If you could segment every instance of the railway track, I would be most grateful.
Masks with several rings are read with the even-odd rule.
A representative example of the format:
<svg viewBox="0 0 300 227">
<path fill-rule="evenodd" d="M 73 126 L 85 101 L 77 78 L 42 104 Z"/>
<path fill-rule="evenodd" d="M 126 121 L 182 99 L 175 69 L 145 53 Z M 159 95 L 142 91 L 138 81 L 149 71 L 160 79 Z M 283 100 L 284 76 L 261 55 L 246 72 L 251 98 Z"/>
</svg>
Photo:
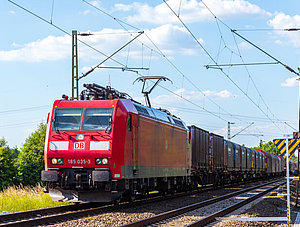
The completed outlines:
<svg viewBox="0 0 300 227">
<path fill-rule="evenodd" d="M 83 204 L 62 206 L 56 207 L 46 208 L 28 211 L 2 215 L 0 217 L 0 226 L 32 226 L 50 223 L 54 223 L 58 221 L 80 218 L 81 217 L 91 216 L 107 212 L 115 211 L 133 206 L 137 206 L 150 203 L 154 203 L 159 201 L 177 198 L 183 196 L 206 192 L 212 190 L 213 187 L 204 187 L 200 190 L 198 190 L 187 193 L 186 192 L 173 195 L 160 196 L 154 193 L 151 198 L 144 199 L 142 198 L 130 203 L 127 202 L 114 205 L 110 204 L 105 204 L 89 203 Z M 218 189 L 224 188 L 223 186 Z"/>
<path fill-rule="evenodd" d="M 166 224 L 167 227 L 171 218 L 176 219 L 189 212 L 194 211 L 200 208 L 206 207 L 212 204 L 216 204 L 217 203 L 242 194 L 252 191 L 256 189 L 267 188 L 262 191 L 255 193 L 255 195 L 248 198 L 240 202 L 234 204 L 219 211 L 214 213 L 194 222 L 194 223 L 187 225 L 190 227 L 203 226 L 216 220 L 217 217 L 223 216 L 245 205 L 258 198 L 275 189 L 280 186 L 284 182 L 281 180 L 277 180 L 271 182 L 252 187 L 244 189 L 215 198 L 210 199 L 202 202 L 197 203 L 180 208 L 163 213 L 144 219 L 131 223 L 121 226 L 124 227 L 137 227 L 150 225 L 155 226 Z"/>
<path fill-rule="evenodd" d="M 89 203 L 61 206 L 39 209 L 13 213 L 10 214 L 0 215 L 0 226 L 30 226 L 43 224 L 48 223 L 55 222 L 59 220 L 74 219 L 79 217 L 83 217 L 89 215 L 97 214 L 103 212 L 107 212 L 124 208 L 134 205 L 140 205 L 160 201 L 163 199 L 166 200 L 187 195 L 199 193 L 208 191 L 214 188 L 210 186 L 206 186 L 198 190 L 192 191 L 188 193 L 184 192 L 173 195 L 160 196 L 158 193 L 155 193 L 146 199 L 140 198 L 132 203 L 127 202 L 115 205 L 111 204 Z"/>
</svg>

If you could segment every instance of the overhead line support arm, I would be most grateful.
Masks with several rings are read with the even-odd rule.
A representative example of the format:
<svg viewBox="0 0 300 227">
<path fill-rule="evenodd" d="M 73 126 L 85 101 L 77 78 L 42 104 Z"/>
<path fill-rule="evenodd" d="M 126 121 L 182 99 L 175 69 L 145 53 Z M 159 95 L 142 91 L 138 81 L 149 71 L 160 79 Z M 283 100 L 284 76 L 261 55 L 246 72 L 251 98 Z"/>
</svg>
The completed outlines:
<svg viewBox="0 0 300 227">
<path fill-rule="evenodd" d="M 291 72 L 297 75 L 298 76 L 300 76 L 300 74 L 295 71 L 291 68 L 283 63 L 282 62 L 271 55 L 256 45 L 241 35 L 237 33 L 235 29 L 231 29 L 231 32 L 235 33 L 234 34 L 238 36 L 242 39 L 256 48 L 271 58 L 276 61 L 287 69 Z"/>
<path fill-rule="evenodd" d="M 128 42 L 113 53 L 109 56 L 106 58 L 101 62 L 95 66 L 93 67 L 87 72 L 77 79 L 79 80 L 85 77 L 92 72 L 101 65 L 112 57 L 117 53 L 123 49 L 136 39 L 144 33 L 144 31 L 140 31 L 139 34 Z"/>
</svg>

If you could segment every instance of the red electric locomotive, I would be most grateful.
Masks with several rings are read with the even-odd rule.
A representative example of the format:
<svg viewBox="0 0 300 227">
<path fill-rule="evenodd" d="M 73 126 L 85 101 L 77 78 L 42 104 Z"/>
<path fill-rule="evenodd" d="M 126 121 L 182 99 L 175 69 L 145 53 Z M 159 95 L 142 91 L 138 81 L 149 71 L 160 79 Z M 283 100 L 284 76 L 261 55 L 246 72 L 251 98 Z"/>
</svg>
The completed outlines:
<svg viewBox="0 0 300 227">
<path fill-rule="evenodd" d="M 188 130 L 183 121 L 166 111 L 146 107 L 130 99 L 125 99 L 126 95 L 108 87 L 105 88 L 94 84 L 88 84 L 81 95 L 81 100 L 75 101 L 66 99 L 62 100 L 56 100 L 48 117 L 46 142 L 45 147 L 45 169 L 42 173 L 42 180 L 46 182 L 50 196 L 55 201 L 69 201 L 108 202 L 123 196 L 133 197 L 137 192 L 146 193 L 150 190 L 156 190 L 165 192 L 185 187 L 189 183 L 190 168 L 191 164 L 188 141 Z"/>
<path fill-rule="evenodd" d="M 127 97 L 126 93 L 121 93 L 109 87 L 105 88 L 95 84 L 86 84 L 79 101 L 64 99 L 55 101 L 47 122 L 47 131 L 45 145 L 45 169 L 42 173 L 42 180 L 46 182 L 47 190 L 54 201 L 93 202 L 109 202 L 122 197 L 132 199 L 137 193 L 144 194 L 154 190 L 165 193 L 189 189 L 208 184 L 219 185 L 261 177 L 270 177 L 282 174 L 284 167 L 284 159 L 258 149 L 250 149 L 226 140 L 221 136 L 209 132 L 194 126 L 187 128 L 184 122 L 167 111 L 144 106 Z"/>
</svg>

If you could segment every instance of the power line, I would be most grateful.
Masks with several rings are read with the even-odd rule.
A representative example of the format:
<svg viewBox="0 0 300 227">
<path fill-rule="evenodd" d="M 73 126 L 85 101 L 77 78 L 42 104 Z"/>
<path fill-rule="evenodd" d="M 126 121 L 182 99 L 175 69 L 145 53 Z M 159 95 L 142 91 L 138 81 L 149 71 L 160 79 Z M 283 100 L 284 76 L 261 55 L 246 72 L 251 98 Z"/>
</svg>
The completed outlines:
<svg viewBox="0 0 300 227">
<path fill-rule="evenodd" d="M 116 21 L 120 24 L 120 23 L 128 26 L 134 29 L 139 30 L 140 30 L 140 29 L 126 22 L 115 17 L 101 9 L 97 7 L 89 2 L 85 0 L 81 0 L 84 2 L 94 8 L 106 15 Z M 122 24 L 121 26 L 123 27 Z"/>
<path fill-rule="evenodd" d="M 29 10 L 10 0 L 7 0 L 11 3 L 15 5 L 25 11 L 41 20 L 50 25 L 54 27 L 64 33 L 70 36 L 72 36 L 72 35 L 68 33 L 68 32 L 56 25 L 52 23 L 52 21 L 50 22 L 38 15 Z M 119 64 L 125 67 L 126 67 L 125 65 L 115 60 L 109 56 L 98 50 L 86 43 L 78 39 L 78 41 L 89 47 L 114 61 Z M 124 22 L 118 19 L 113 17 L 113 19 L 117 21 L 118 23 L 122 23 L 121 22 L 127 25 L 139 30 L 139 29 Z M 184 99 L 189 102 L 194 104 L 195 105 L 208 112 L 211 112 L 202 107 L 197 104 L 194 103 L 189 100 L 182 97 L 180 98 Z M 83 0 L 86 3 L 96 8 L 107 15 L 111 17 L 110 15 L 94 6 L 87 2 Z M 176 95 L 180 97 L 180 96 L 173 92 L 161 86 L 163 88 Z M 212 113 L 212 115 L 214 115 L 219 118 L 225 120 L 223 121 L 228 121 L 224 119 Z M 137 74 L 142 75 L 137 72 Z M 148 36 L 147 37 L 151 40 Z"/>
<path fill-rule="evenodd" d="M 247 31 L 245 32 L 251 31 L 249 32 L 254 31 L 254 32 L 261 31 L 300 31 L 300 28 L 282 28 L 278 29 L 270 28 L 256 28 L 254 29 L 234 29 L 237 31 Z"/>
<path fill-rule="evenodd" d="M 35 110 L 50 108 L 50 105 L 44 105 L 40 106 L 31 107 L 16 109 L 8 110 L 0 111 L 0 115 L 3 114 L 8 114 L 16 112 L 23 112 Z"/>
<path fill-rule="evenodd" d="M 139 37 L 139 36 L 143 34 L 145 32 L 139 32 L 139 34 L 124 45 L 114 52 L 109 56 L 105 59 L 95 66 L 91 68 L 91 69 L 80 77 L 77 79 L 79 80 L 85 77 L 92 72 L 97 68 L 99 68 L 103 63 L 112 58 L 112 56 L 113 56 L 124 48 L 129 44 Z"/>
<path fill-rule="evenodd" d="M 211 68 L 216 68 L 217 66 L 222 67 L 226 67 L 241 66 L 249 66 L 264 65 L 269 65 L 278 64 L 278 62 L 257 62 L 255 63 L 235 63 L 227 64 L 211 65 L 205 65 L 204 67 L 208 68 L 206 69 Z"/>
<path fill-rule="evenodd" d="M 21 9 L 34 16 L 41 20 L 57 29 L 65 34 L 66 34 L 72 37 L 72 34 L 69 33 L 60 27 L 51 22 L 48 21 L 42 17 L 25 8 L 18 4 L 10 0 L 8 0 L 8 1 Z M 106 57 L 110 57 L 108 55 L 102 52 L 95 48 L 83 41 L 79 39 L 78 40 L 79 42 L 83 44 L 97 52 Z M 122 63 L 112 58 L 109 58 L 116 63 L 125 67 L 126 66 Z"/>
<path fill-rule="evenodd" d="M 249 40 L 244 37 L 238 33 L 235 31 L 237 30 L 231 29 L 232 33 L 233 33 L 238 36 L 242 39 L 256 48 L 260 51 L 265 54 L 271 58 L 276 61 L 283 66 L 288 70 L 293 73 L 297 75 L 298 77 L 300 74 L 295 71 L 287 65 L 282 62 L 270 54 L 265 51 L 261 48 L 257 46 L 257 45 L 253 43 Z"/>
<path fill-rule="evenodd" d="M 51 18 L 50 23 L 52 24 L 53 19 L 54 7 L 54 2 L 55 0 L 52 1 L 52 5 Z"/>
<path fill-rule="evenodd" d="M 0 125 L 0 129 L 4 128 L 8 128 L 20 126 L 25 125 L 30 125 L 35 123 L 35 124 L 39 122 L 45 122 L 44 120 L 42 121 L 35 121 L 25 122 L 10 124 L 4 125 Z"/>
<path fill-rule="evenodd" d="M 174 11 L 166 1 L 167 0 L 163 0 L 164 2 L 172 12 L 178 19 L 190 34 L 201 48 L 218 67 L 220 70 L 233 84 L 258 108 L 278 129 L 283 132 L 283 131 L 265 112 L 259 105 L 255 103 L 251 97 L 234 81 L 233 80 L 229 75 L 224 72 L 222 68 L 218 66 L 218 63 L 214 60 L 210 54 L 199 41 L 196 37 L 186 25 L 180 17 L 176 15 L 175 11 Z M 202 2 L 207 8 L 214 16 L 217 20 L 217 18 L 212 12 L 205 4 L 203 1 Z M 220 20 L 218 20 L 222 23 L 227 27 L 230 28 Z"/>
<path fill-rule="evenodd" d="M 264 50 L 253 43 L 239 34 L 238 34 L 236 29 L 233 29 L 231 28 L 216 16 L 205 3 L 204 1 L 201 1 L 202 3 L 206 8 L 214 17 L 214 18 L 220 22 L 226 27 L 233 33 L 241 38 L 259 50 L 271 58 L 276 61 L 287 69 L 291 72 L 294 73 L 299 76 L 299 73 L 296 72 L 291 68 L 277 59 L 273 56 L 265 51 Z M 299 31 L 300 29 L 300 28 L 286 28 L 288 29 L 284 29 L 284 31 Z M 166 4 L 165 0 L 163 0 Z"/>
<path fill-rule="evenodd" d="M 160 85 L 157 85 L 160 87 L 178 97 L 179 97 L 187 102 L 188 102 L 196 106 L 201 109 L 202 109 L 208 113 L 209 113 L 214 116 L 226 122 L 227 122 L 229 121 L 225 119 L 217 114 L 213 113 L 215 112 L 210 111 L 203 107 L 199 105 L 194 102 L 190 101 L 189 99 L 185 98 L 182 96 L 172 91 L 167 88 Z"/>
<path fill-rule="evenodd" d="M 179 69 L 160 49 L 147 34 L 145 31 L 145 35 L 152 44 L 156 49 L 158 51 L 154 51 L 164 57 L 174 68 L 180 75 L 184 78 L 205 97 L 218 107 L 223 111 L 229 113 L 227 114 L 231 114 L 223 108 L 210 98 L 200 89 L 180 70 Z M 140 28 L 133 26 L 124 21 L 117 18 L 108 13 L 103 10 L 84 0 L 81 0 L 85 3 L 91 6 L 102 13 L 108 16 L 119 23 L 120 24 L 121 23 L 131 27 L 137 30 L 141 30 Z M 145 44 L 142 41 L 141 43 L 146 47 L 152 50 L 153 52 L 153 49 L 149 47 Z M 123 26 L 122 26 L 124 29 L 128 31 L 128 29 Z M 239 119 L 238 119 L 238 120 L 242 121 Z"/>
</svg>

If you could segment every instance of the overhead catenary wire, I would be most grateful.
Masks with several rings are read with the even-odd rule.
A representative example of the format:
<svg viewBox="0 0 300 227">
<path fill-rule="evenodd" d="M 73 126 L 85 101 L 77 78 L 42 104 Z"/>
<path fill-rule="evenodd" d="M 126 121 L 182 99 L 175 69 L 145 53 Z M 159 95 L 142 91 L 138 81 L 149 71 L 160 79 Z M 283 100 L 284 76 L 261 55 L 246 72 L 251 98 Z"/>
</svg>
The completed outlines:
<svg viewBox="0 0 300 227">
<path fill-rule="evenodd" d="M 63 33 L 72 37 L 72 34 L 71 34 L 60 27 L 52 23 L 40 16 L 27 9 L 20 5 L 16 3 L 11 0 L 9 0 L 7 1 L 13 4 L 19 8 L 36 17 L 41 20 L 57 29 Z M 76 39 L 79 40 L 77 41 L 92 49 L 97 52 L 106 57 L 108 57 L 110 56 L 102 52 L 85 42 L 80 39 Z M 126 67 L 126 65 L 112 58 L 109 58 L 116 63 L 125 67 Z"/>
<path fill-rule="evenodd" d="M 253 43 L 238 33 L 236 29 L 233 29 L 226 24 L 215 15 L 205 3 L 204 1 L 201 1 L 202 3 L 206 8 L 214 17 L 217 20 L 230 30 L 230 31 L 244 40 L 271 58 L 276 61 L 287 69 L 291 72 L 294 73 L 299 76 L 299 73 L 296 72 L 291 68 L 273 56 L 265 51 L 264 50 Z M 284 29 L 284 31 L 296 31 L 300 30 L 300 28 L 286 28 L 288 29 Z M 166 1 L 164 0 L 163 0 L 164 2 Z"/>
<path fill-rule="evenodd" d="M 51 17 L 50 23 L 52 24 L 53 20 L 54 6 L 54 1 L 56 0 L 52 0 L 52 4 Z"/>
<path fill-rule="evenodd" d="M 17 126 L 28 125 L 35 124 L 41 122 L 39 123 L 44 123 L 45 121 L 43 120 L 39 120 L 41 121 L 32 121 L 17 123 L 2 125 L 0 125 L 0 129 L 4 128 L 19 127 Z"/>
<path fill-rule="evenodd" d="M 238 53 L 236 53 L 232 50 L 228 48 L 226 43 L 224 39 L 223 40 L 223 35 L 220 27 L 218 22 L 219 20 L 216 15 L 212 13 L 212 12 L 207 6 L 204 2 L 203 3 L 207 9 L 211 12 L 214 17 L 215 17 L 218 30 L 220 34 L 220 36 L 224 43 L 225 47 L 229 49 L 231 51 L 231 55 L 230 62 L 231 63 L 232 54 L 234 53 L 236 55 L 241 59 L 242 63 L 241 65 L 244 66 L 245 69 L 248 75 L 248 81 L 247 85 L 246 94 L 248 94 L 248 91 L 250 80 L 254 86 L 255 89 L 259 96 L 259 101 L 262 100 L 262 101 L 265 106 L 267 110 L 267 115 L 268 113 L 268 111 L 272 114 L 275 119 L 276 117 L 271 111 L 269 107 L 263 98 L 252 77 L 247 67 L 248 66 L 245 62 L 243 58 L 238 44 L 234 35 L 233 36 Z M 230 29 L 231 29 L 230 27 L 223 22 L 221 21 L 222 24 L 226 27 Z M 227 73 L 229 76 L 229 69 L 228 67 L 228 73 Z M 278 64 L 278 62 L 275 62 L 273 63 Z M 213 67 L 214 68 L 218 69 L 219 68 Z M 258 102 L 258 106 L 260 105 Z M 221 65 L 219 64 L 218 64 L 219 66 Z M 263 64 L 265 64 L 264 62 Z M 230 65 L 229 63 L 228 65 Z"/>
<path fill-rule="evenodd" d="M 172 105 L 165 104 L 157 102 L 153 102 L 153 104 L 158 105 L 163 105 L 170 108 L 174 108 L 178 111 L 184 112 L 188 112 L 190 113 L 202 115 L 202 114 L 206 114 L 206 112 L 199 111 L 198 109 L 189 108 L 180 106 Z M 269 122 L 269 119 L 267 118 L 251 116 L 235 114 L 233 114 L 233 117 L 238 117 L 244 119 L 244 121 L 250 120 L 253 121 L 253 120 L 263 122 Z M 220 112 L 215 112 L 211 111 L 214 112 L 212 113 L 219 114 L 225 117 L 229 117 L 230 116 L 226 113 Z M 277 122 L 279 123 L 283 123 L 285 121 L 281 120 Z M 273 119 L 274 121 L 277 119 Z M 247 123 L 249 123 L 248 121 Z"/>
<path fill-rule="evenodd" d="M 124 45 L 117 50 L 112 53 L 112 54 L 108 56 L 98 64 L 90 69 L 90 70 L 78 78 L 78 80 L 79 80 L 85 77 L 95 70 L 97 68 L 107 61 L 107 60 L 111 59 L 114 55 L 123 49 L 128 45 L 131 43 L 141 35 L 144 33 L 143 31 L 141 32 L 136 36 Z M 126 62 L 126 66 L 127 68 L 127 64 Z"/>
<path fill-rule="evenodd" d="M 282 133 L 283 131 L 268 115 L 251 97 L 237 84 L 234 80 L 219 67 L 221 72 L 240 90 L 256 107 L 268 118 Z M 183 21 L 179 16 L 177 16 L 175 12 L 172 8 L 166 1 L 167 0 L 163 0 L 163 1 L 177 18 L 190 34 L 194 39 L 196 42 L 209 57 L 218 67 L 218 64 L 213 58 L 211 55 L 204 47 L 199 41 L 196 37 Z M 208 7 L 207 7 L 209 11 L 213 14 L 215 18 L 217 18 L 211 11 Z M 225 26 L 229 28 L 229 26 L 228 26 L 221 21 Z M 202 2 L 204 5 L 206 4 L 202 1 Z"/>
<path fill-rule="evenodd" d="M 285 67 L 286 69 L 295 74 L 298 76 L 300 76 L 300 74 L 292 69 L 292 68 L 282 62 L 270 54 L 265 51 L 261 48 L 255 44 L 238 33 L 235 31 L 237 30 L 231 29 L 232 33 L 233 33 L 242 39 L 256 48 L 271 58 L 276 61 L 281 65 Z"/>
<path fill-rule="evenodd" d="M 10 0 L 7 0 L 11 3 L 15 5 L 23 10 L 36 17 L 59 30 L 60 31 L 70 36 L 72 35 L 70 34 L 63 29 L 56 25 L 52 23 L 51 23 L 45 19 L 29 10 Z M 112 59 L 112 60 L 121 65 L 125 67 L 126 69 L 126 65 L 115 60 L 109 56 L 94 48 L 88 44 L 84 42 L 79 39 L 78 40 L 78 41 L 90 47 L 108 58 Z M 209 111 L 195 103 L 189 100 L 179 96 L 181 98 L 185 100 L 190 103 L 192 103 L 195 105 L 208 112 L 212 112 L 210 111 Z M 228 121 L 216 115 L 212 113 L 212 115 L 213 115 L 225 121 Z M 178 96 L 177 94 L 166 88 L 163 88 L 174 94 Z M 138 74 L 142 76 L 142 75 L 137 72 L 136 73 Z M 82 0 L 85 2 L 87 1 Z M 161 85 L 160 87 L 162 87 Z"/>
<path fill-rule="evenodd" d="M 12 109 L 8 110 L 0 111 L 0 115 L 3 114 L 10 114 L 16 112 L 23 112 L 37 110 L 49 108 L 52 106 L 50 105 L 42 105 L 40 106 L 28 107 L 16 109 Z"/>
<path fill-rule="evenodd" d="M 217 67 L 217 66 L 222 67 L 226 67 L 243 66 L 248 66 L 265 65 L 269 65 L 280 64 L 277 62 L 254 62 L 252 63 L 235 63 L 225 64 L 211 65 L 207 65 L 203 66 L 207 68 L 213 68 L 213 69 Z M 218 67 L 217 69 L 219 69 Z"/>
<path fill-rule="evenodd" d="M 69 35 L 71 34 L 69 34 L 62 29 L 55 25 L 51 24 L 53 26 L 57 28 L 67 34 Z M 45 22 L 50 23 L 37 15 L 35 13 L 34 15 L 31 11 L 31 15 L 32 14 L 35 16 L 39 17 L 39 18 L 44 20 Z M 10 1 L 10 2 L 14 3 L 11 1 Z M 21 8 L 25 9 L 22 7 L 21 7 Z M 27 10 L 26 10 L 26 11 L 30 12 Z M 165 54 L 164 57 L 166 57 Z M 79 41 L 81 41 L 80 39 Z"/>
<path fill-rule="evenodd" d="M 249 30 L 249 32 L 254 31 L 252 32 L 263 31 L 300 31 L 300 28 L 277 28 L 279 29 L 271 28 L 255 28 L 253 29 L 235 29 L 235 31 L 244 31 L 248 32 Z"/>
<path fill-rule="evenodd" d="M 265 51 L 248 40 L 236 32 L 237 31 L 235 28 L 235 30 L 231 28 L 216 16 L 205 3 L 203 0 L 202 3 L 211 14 L 213 15 L 217 22 L 219 21 L 233 33 L 235 34 L 246 41 L 247 42 L 252 45 L 271 58 L 276 61 L 277 64 L 281 64 L 282 65 L 291 72 L 294 73 L 299 76 L 299 73 L 296 72 L 291 68 L 285 64 L 280 61 L 276 58 Z M 262 97 L 260 93 L 250 74 L 243 59 L 236 40 L 235 37 L 236 36 L 233 36 L 236 44 L 237 50 L 238 48 L 239 55 L 242 61 L 245 66 L 247 72 L 249 76 L 250 76 L 253 83 L 257 92 L 258 92 L 260 97 L 267 108 L 273 116 L 274 117 L 278 120 L 278 119 L 270 110 L 265 101 Z M 293 31 L 299 31 L 300 29 L 300 28 L 285 28 L 283 29 L 271 29 L 274 30 Z M 282 122 L 284 123 L 289 127 L 297 131 L 296 129 L 287 123 L 286 122 Z M 219 31 L 220 32 L 221 32 L 220 28 L 218 23 L 217 23 Z"/>
<path fill-rule="evenodd" d="M 205 97 L 209 100 L 220 109 L 230 114 L 230 113 L 223 108 L 219 105 L 212 99 L 205 94 L 202 90 L 197 87 L 195 83 L 194 83 L 177 67 L 161 50 L 153 41 L 147 34 L 145 30 L 145 33 L 144 33 L 147 38 L 152 44 L 156 49 L 157 50 L 154 50 L 146 45 L 145 43 L 144 46 L 152 50 L 151 51 L 151 52 L 154 51 L 165 58 L 180 75 L 185 79 Z M 137 30 L 141 30 L 141 29 L 115 17 L 106 12 L 98 7 L 90 3 L 85 0 L 81 0 L 85 3 L 89 5 L 97 10 L 102 13 L 108 16 L 119 23 L 120 25 L 121 23 Z M 123 26 L 122 26 L 124 29 L 128 31 L 128 29 Z M 241 121 L 241 119 L 237 119 L 240 121 Z M 142 42 L 141 42 L 142 44 L 144 43 Z"/>
<path fill-rule="evenodd" d="M 137 30 L 141 30 L 140 29 L 124 21 L 117 18 L 106 12 L 98 7 L 97 7 L 91 3 L 85 0 L 81 0 L 84 2 L 94 8 L 106 15 L 116 21 L 120 24 L 121 23 L 130 27 Z"/>
</svg>

